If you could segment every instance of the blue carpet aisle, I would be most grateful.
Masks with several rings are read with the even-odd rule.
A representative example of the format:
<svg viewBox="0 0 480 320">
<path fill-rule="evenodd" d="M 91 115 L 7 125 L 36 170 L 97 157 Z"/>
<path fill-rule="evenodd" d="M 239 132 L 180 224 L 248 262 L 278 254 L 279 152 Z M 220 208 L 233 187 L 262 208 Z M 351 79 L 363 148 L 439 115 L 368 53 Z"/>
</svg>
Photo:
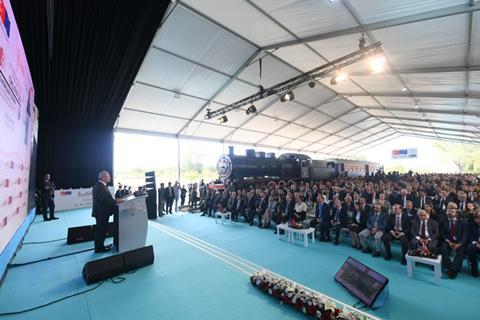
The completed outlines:
<svg viewBox="0 0 480 320">
<path fill-rule="evenodd" d="M 303 319 L 302 315 L 291 309 L 280 305 L 273 299 L 261 293 L 250 285 L 246 274 L 192 246 L 181 241 L 156 228 L 156 222 L 181 230 L 312 288 L 350 304 L 357 302 L 341 286 L 334 282 L 333 276 L 349 254 L 390 278 L 390 299 L 386 306 L 372 313 L 384 319 L 434 319 L 475 318 L 474 308 L 478 295 L 480 282 L 466 274 L 460 274 L 457 280 L 442 279 L 440 288 L 433 283 L 433 272 L 423 267 L 416 271 L 414 280 L 406 279 L 406 269 L 396 261 L 385 262 L 382 258 L 373 258 L 350 248 L 346 242 L 336 248 L 330 243 L 317 243 L 306 248 L 277 240 L 271 231 L 262 230 L 240 223 L 229 225 L 214 224 L 213 219 L 187 214 L 166 216 L 150 224 L 147 243 L 153 245 L 155 250 L 155 264 L 125 276 L 126 280 L 118 285 L 108 281 L 95 290 L 28 313 L 8 317 L 4 319 L 245 319 Z M 0 313 L 32 307 L 86 289 L 80 270 L 87 261 L 103 257 L 90 251 L 84 253 L 44 262 L 10 269 L 0 292 Z M 38 217 L 27 234 L 25 242 L 51 240 L 65 237 L 67 227 L 93 223 L 89 208 L 59 214 L 60 220 L 44 223 Z M 89 248 L 93 243 L 86 243 L 68 246 L 62 241 L 45 244 L 23 245 L 14 262 L 19 263 Z"/>
</svg>

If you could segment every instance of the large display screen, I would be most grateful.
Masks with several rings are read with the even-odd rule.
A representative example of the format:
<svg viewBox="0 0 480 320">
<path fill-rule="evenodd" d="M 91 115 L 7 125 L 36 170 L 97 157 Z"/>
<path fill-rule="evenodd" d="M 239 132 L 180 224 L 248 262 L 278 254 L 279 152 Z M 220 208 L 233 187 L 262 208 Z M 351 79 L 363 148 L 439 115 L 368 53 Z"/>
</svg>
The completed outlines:
<svg viewBox="0 0 480 320">
<path fill-rule="evenodd" d="M 12 237 L 26 218 L 28 210 L 30 165 L 32 152 L 32 143 L 33 137 L 36 133 L 36 125 L 37 113 L 34 103 L 34 90 L 30 73 L 24 50 L 9 0 L 0 0 L 0 139 L 0 253 L 2 253 Z"/>
<path fill-rule="evenodd" d="M 387 278 L 366 266 L 357 260 L 351 257 L 349 257 L 335 276 L 335 280 L 339 282 L 343 286 L 353 295 L 359 299 L 363 303 L 367 306 L 372 306 L 378 296 L 388 283 L 388 278 Z"/>
</svg>

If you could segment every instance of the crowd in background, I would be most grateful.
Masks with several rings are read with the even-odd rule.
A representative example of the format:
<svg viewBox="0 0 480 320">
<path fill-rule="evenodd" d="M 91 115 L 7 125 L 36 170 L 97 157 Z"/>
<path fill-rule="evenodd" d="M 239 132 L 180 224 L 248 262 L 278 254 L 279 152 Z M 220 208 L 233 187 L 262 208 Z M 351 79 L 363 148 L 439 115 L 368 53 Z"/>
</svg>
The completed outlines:
<svg viewBox="0 0 480 320">
<path fill-rule="evenodd" d="M 480 183 L 475 175 L 461 174 L 400 174 L 396 172 L 386 174 L 380 173 L 365 177 L 342 177 L 327 181 L 288 181 L 239 180 L 228 182 L 221 188 L 215 185 L 208 186 L 202 182 L 197 186 L 190 187 L 190 207 L 200 207 L 203 216 L 212 216 L 218 211 L 231 213 L 233 221 L 239 221 L 242 217 L 245 223 L 267 229 L 277 224 L 301 225 L 305 227 L 313 227 L 319 235 L 320 241 L 332 241 L 331 234 L 335 245 L 339 244 L 341 235 L 346 232 L 350 235 L 352 247 L 377 257 L 381 255 L 383 245 L 384 258 L 389 261 L 392 257 L 391 250 L 391 241 L 399 241 L 402 249 L 401 263 L 406 264 L 405 255 L 408 250 L 422 250 L 433 255 L 442 254 L 442 264 L 449 277 L 453 279 L 460 272 L 465 255 L 469 258 L 472 276 L 478 277 L 477 255 L 480 251 Z"/>
</svg>

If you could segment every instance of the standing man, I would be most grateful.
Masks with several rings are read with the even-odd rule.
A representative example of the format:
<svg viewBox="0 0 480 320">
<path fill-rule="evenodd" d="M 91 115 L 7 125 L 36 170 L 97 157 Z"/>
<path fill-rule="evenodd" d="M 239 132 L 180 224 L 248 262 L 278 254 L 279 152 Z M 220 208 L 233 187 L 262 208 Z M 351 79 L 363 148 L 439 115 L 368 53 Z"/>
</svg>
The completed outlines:
<svg viewBox="0 0 480 320">
<path fill-rule="evenodd" d="M 175 210 L 177 213 L 178 211 L 178 204 L 180 193 L 181 188 L 179 183 L 180 182 L 176 181 L 173 187 L 174 192 Z"/>
<path fill-rule="evenodd" d="M 185 200 L 187 192 L 187 188 L 186 190 L 185 185 L 183 185 L 180 192 L 181 206 L 182 208 L 185 204 Z"/>
<path fill-rule="evenodd" d="M 172 214 L 172 209 L 174 198 L 174 190 L 171 184 L 171 182 L 168 182 L 168 185 L 166 189 L 166 211 L 167 215 L 168 213 Z"/>
<path fill-rule="evenodd" d="M 45 174 L 42 189 L 42 212 L 44 221 L 55 220 L 59 219 L 58 218 L 54 216 L 55 205 L 54 200 L 54 192 L 55 186 L 53 182 L 52 182 L 50 178 L 50 174 Z M 49 210 L 49 218 L 47 215 L 47 210 Z"/>
<path fill-rule="evenodd" d="M 468 243 L 466 249 L 466 253 L 468 257 L 471 267 L 471 272 L 472 276 L 476 278 L 479 276 L 478 267 L 477 255 L 480 254 L 480 214 L 478 211 L 475 216 L 473 221 L 469 225 L 469 233 L 468 231 L 469 236 Z"/>
<path fill-rule="evenodd" d="M 159 217 L 162 217 L 164 214 L 166 198 L 166 190 L 164 186 L 164 183 L 162 183 L 161 182 L 160 187 L 158 190 L 158 213 Z"/>
<path fill-rule="evenodd" d="M 92 192 L 93 202 L 92 215 L 96 220 L 96 224 L 94 236 L 95 251 L 96 253 L 109 251 L 112 246 L 105 246 L 104 242 L 107 230 L 109 218 L 119 208 L 115 205 L 122 202 L 121 198 L 114 199 L 108 189 L 108 184 L 112 180 L 108 171 L 101 171 L 98 175 L 99 180 L 94 186 Z"/>
</svg>

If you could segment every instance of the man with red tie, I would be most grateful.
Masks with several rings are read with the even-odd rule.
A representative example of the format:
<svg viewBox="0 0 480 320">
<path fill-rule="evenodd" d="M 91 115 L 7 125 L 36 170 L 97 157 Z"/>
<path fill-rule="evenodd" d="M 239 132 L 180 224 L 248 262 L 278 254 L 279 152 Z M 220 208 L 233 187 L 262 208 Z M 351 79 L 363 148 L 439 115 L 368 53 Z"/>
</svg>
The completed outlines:
<svg viewBox="0 0 480 320">
<path fill-rule="evenodd" d="M 439 230 L 438 224 L 435 220 L 429 219 L 428 213 L 424 210 L 419 210 L 418 215 L 420 220 L 411 220 L 411 234 L 410 249 L 415 250 L 419 247 L 426 246 L 430 252 L 430 253 L 435 254 L 437 249 L 438 244 Z"/>
<path fill-rule="evenodd" d="M 464 251 L 467 240 L 468 239 L 467 230 L 465 223 L 457 219 L 457 205 L 452 202 L 448 205 L 447 212 L 448 219 L 443 220 L 440 226 L 440 233 L 442 242 L 440 247 L 440 251 L 442 255 L 442 263 L 444 268 L 447 272 L 449 278 L 454 279 L 461 270 L 464 257 Z M 455 251 L 455 256 L 452 261 L 450 254 Z"/>
</svg>

